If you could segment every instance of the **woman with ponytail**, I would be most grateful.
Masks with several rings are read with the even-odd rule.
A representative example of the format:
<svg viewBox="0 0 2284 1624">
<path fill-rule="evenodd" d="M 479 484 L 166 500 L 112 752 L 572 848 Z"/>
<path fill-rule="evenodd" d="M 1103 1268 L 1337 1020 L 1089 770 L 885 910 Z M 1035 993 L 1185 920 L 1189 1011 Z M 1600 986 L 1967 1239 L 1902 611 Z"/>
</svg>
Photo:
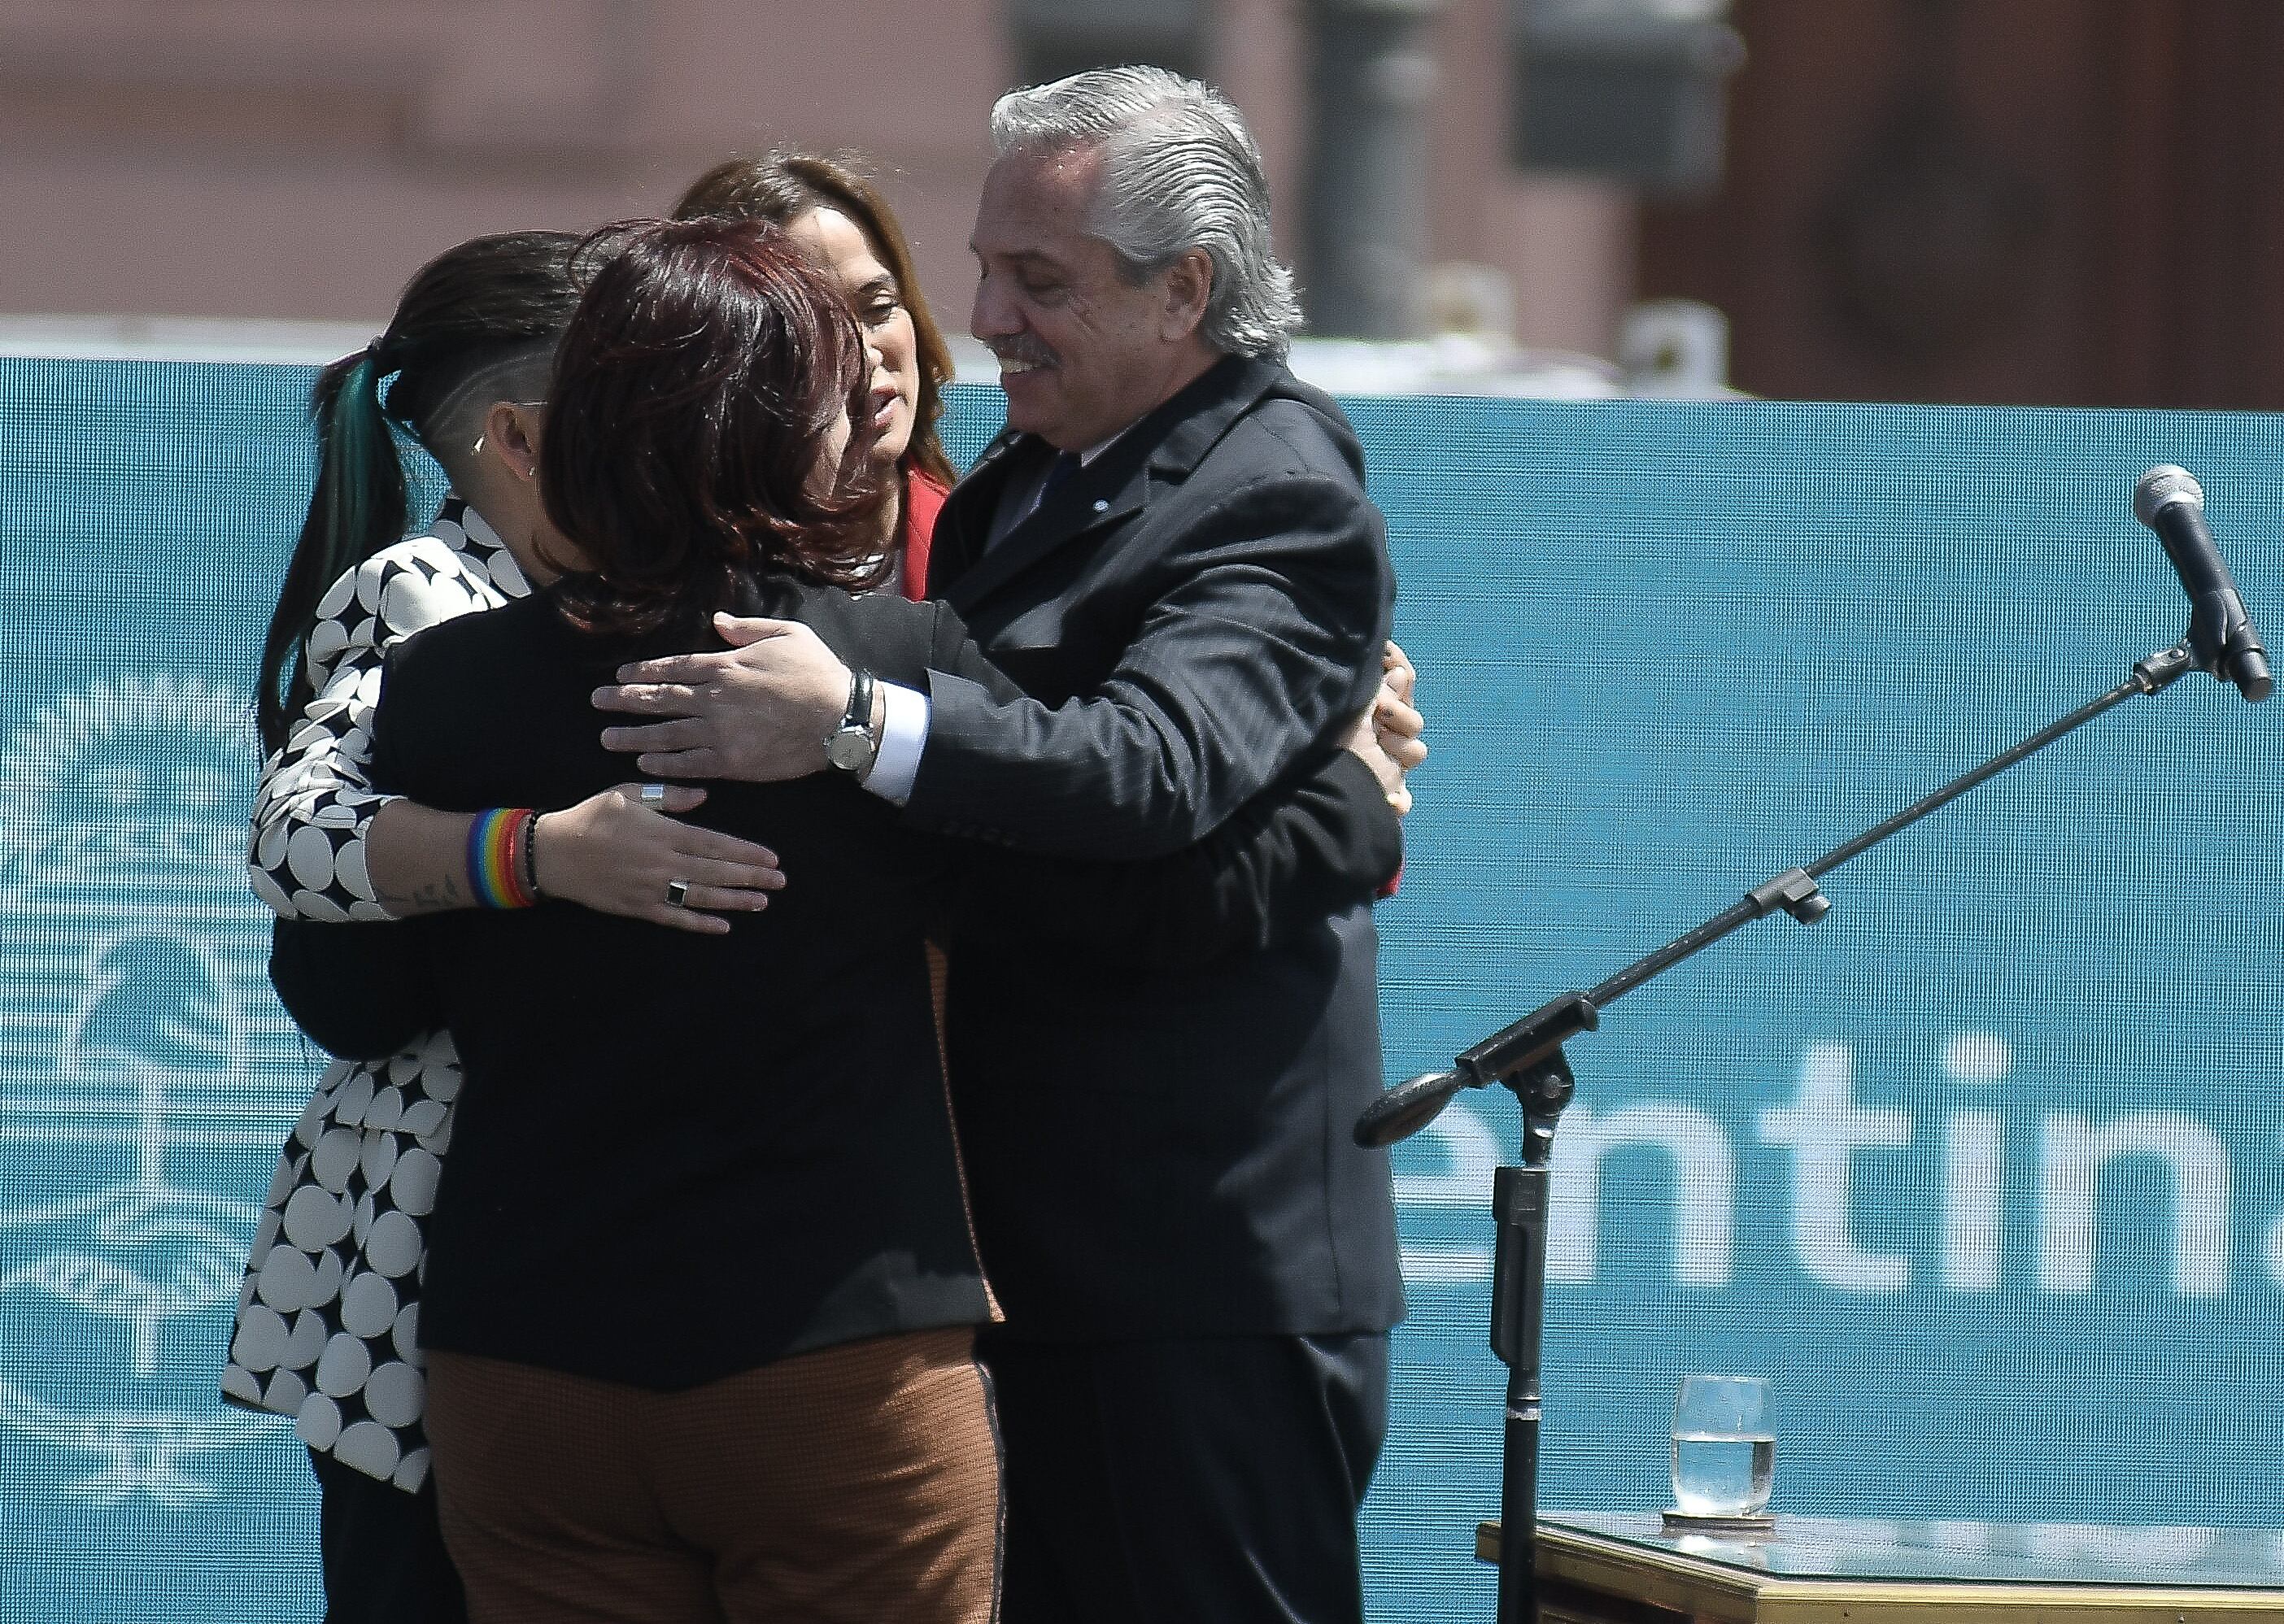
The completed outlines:
<svg viewBox="0 0 2284 1624">
<path fill-rule="evenodd" d="M 767 851 L 663 815 L 696 806 L 703 792 L 619 785 L 532 821 L 507 876 L 485 867 L 477 821 L 374 793 L 369 777 L 370 723 L 388 646 L 423 626 L 520 598 L 553 573 L 540 550 L 547 526 L 533 483 L 554 347 L 580 296 L 568 235 L 527 231 L 478 238 L 447 251 L 413 277 L 387 331 L 368 347 L 323 370 L 312 395 L 319 451 L 317 483 L 262 647 L 256 722 L 269 755 L 253 816 L 250 877 L 254 891 L 286 921 L 370 921 L 546 894 L 685 929 L 726 931 L 716 910 L 758 909 L 778 877 Z M 425 1378 L 417 1335 L 424 1224 L 450 1131 L 460 1071 L 450 1035 L 433 1031 L 385 1059 L 334 1061 L 285 1150 L 254 1251 L 222 1385 L 232 1401 L 293 1417 L 321 1484 L 321 1549 L 331 1622 L 460 1620 L 465 1604 L 439 1537 L 423 1423 Z M 399 448 L 409 438 L 442 465 L 452 488 L 432 524 L 408 537 L 409 485 Z M 381 948 L 369 975 L 389 979 L 422 942 L 411 925 L 375 923 L 325 932 Z M 668 878 L 689 873 L 717 882 L 671 912 L 661 902 Z M 344 1053 L 376 1050 L 315 1034 Z M 272 970 L 292 969 L 284 933 Z"/>
</svg>

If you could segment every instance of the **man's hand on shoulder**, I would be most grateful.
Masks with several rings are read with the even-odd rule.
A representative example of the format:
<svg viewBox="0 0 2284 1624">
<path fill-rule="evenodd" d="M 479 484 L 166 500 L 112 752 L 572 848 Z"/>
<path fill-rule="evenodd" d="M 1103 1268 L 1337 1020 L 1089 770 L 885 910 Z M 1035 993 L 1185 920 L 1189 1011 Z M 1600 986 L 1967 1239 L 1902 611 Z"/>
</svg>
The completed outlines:
<svg viewBox="0 0 2284 1624">
<path fill-rule="evenodd" d="M 676 656 L 623 666 L 617 673 L 619 685 L 597 689 L 592 699 L 597 708 L 653 720 L 604 729 L 601 740 L 607 749 L 636 754 L 640 772 L 648 777 L 775 782 L 808 776 L 825 768 L 825 741 L 848 707 L 853 675 L 808 627 L 798 622 L 716 615 L 715 629 L 733 647 L 723 652 Z"/>
</svg>

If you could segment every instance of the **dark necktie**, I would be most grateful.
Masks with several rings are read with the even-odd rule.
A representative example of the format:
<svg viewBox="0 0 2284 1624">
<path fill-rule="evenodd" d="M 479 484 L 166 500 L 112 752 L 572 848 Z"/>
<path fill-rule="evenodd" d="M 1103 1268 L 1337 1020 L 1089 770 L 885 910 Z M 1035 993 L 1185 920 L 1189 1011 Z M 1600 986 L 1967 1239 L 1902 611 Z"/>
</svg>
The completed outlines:
<svg viewBox="0 0 2284 1624">
<path fill-rule="evenodd" d="M 1044 477 L 1020 509 L 1003 504 L 994 518 L 984 545 L 986 550 L 997 545 L 1017 528 L 1032 519 L 1045 504 L 1054 489 L 1081 468 L 1080 457 L 1070 452 L 1059 452 L 1052 459 Z M 1016 486 L 1003 494 L 1011 497 L 1021 487 Z"/>
<path fill-rule="evenodd" d="M 1061 450 L 1053 459 L 1041 486 L 1038 503 L 1042 507 L 1057 488 L 1080 471 L 1082 463 L 1079 454 Z"/>
</svg>

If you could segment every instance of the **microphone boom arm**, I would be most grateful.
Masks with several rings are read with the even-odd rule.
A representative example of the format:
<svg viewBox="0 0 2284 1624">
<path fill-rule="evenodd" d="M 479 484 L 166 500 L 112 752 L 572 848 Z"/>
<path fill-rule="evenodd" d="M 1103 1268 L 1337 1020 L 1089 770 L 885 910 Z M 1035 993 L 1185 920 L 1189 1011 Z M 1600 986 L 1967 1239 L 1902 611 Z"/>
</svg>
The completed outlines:
<svg viewBox="0 0 2284 1624">
<path fill-rule="evenodd" d="M 1818 881 L 1830 872 L 2131 698 L 2158 693 L 2202 664 L 2193 643 L 2187 640 L 2136 662 L 2126 680 L 1808 864 L 1779 873 L 1701 924 L 1587 989 L 1560 995 L 1456 1058 L 1451 1071 L 1420 1076 L 1388 1090 L 1357 1118 L 1353 1136 L 1364 1147 L 1388 1145 L 1428 1126 L 1461 1089 L 1499 1083 L 1514 1094 L 1523 1112 L 1523 1164 L 1495 1169 L 1491 1349 L 1507 1370 L 1497 1546 L 1496 1617 L 1499 1624 L 1533 1624 L 1539 1617 L 1536 1555 L 1545 1252 L 1552 1212 L 1551 1163 L 1556 1128 L 1576 1087 L 1563 1047 L 1568 1039 L 1598 1027 L 1601 1008 L 1752 922 L 1780 910 L 1811 925 L 1830 910 Z"/>
<path fill-rule="evenodd" d="M 1551 1107 L 1533 1095 L 1554 1091 L 1544 1079 L 1570 1037 L 1598 1027 L 1602 1008 L 1746 925 L 1781 910 L 1803 924 L 1815 924 L 1831 907 L 1818 883 L 1822 878 L 2130 699 L 2157 694 L 2202 664 L 2187 639 L 2136 662 L 2125 681 L 1955 778 L 1876 825 L 1799 867 L 1777 875 L 1711 917 L 1584 990 L 1562 994 L 1458 1056 L 1451 1071 L 1417 1076 L 1386 1091 L 1360 1114 L 1354 1127 L 1355 1142 L 1365 1147 L 1387 1146 L 1425 1128 L 1462 1089 L 1499 1084 L 1516 1091 L 1528 1120 L 1558 1113 L 1568 1093 Z"/>
</svg>

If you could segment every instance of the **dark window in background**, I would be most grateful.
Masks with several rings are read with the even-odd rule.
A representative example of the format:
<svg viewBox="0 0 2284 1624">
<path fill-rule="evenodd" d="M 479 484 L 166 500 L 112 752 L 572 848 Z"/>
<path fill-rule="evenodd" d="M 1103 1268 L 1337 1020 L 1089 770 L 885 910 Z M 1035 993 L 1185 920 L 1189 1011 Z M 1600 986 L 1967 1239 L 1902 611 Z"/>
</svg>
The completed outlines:
<svg viewBox="0 0 2284 1624">
<path fill-rule="evenodd" d="M 1640 293 L 1707 300 L 1733 318 L 1733 381 L 1751 393 L 1785 398 L 2284 409 L 2284 99 L 2273 89 L 2284 62 L 2284 4 L 2258 0 L 1738 0 L 1732 18 L 1749 49 L 1746 66 L 1730 83 L 1726 179 L 1710 200 L 1646 207 Z"/>
<path fill-rule="evenodd" d="M 1007 13 L 1018 84 L 1040 84 L 1093 67 L 1141 64 L 1161 66 L 1194 78 L 1206 75 L 1208 11 L 1204 0 L 1008 0 Z"/>
</svg>

